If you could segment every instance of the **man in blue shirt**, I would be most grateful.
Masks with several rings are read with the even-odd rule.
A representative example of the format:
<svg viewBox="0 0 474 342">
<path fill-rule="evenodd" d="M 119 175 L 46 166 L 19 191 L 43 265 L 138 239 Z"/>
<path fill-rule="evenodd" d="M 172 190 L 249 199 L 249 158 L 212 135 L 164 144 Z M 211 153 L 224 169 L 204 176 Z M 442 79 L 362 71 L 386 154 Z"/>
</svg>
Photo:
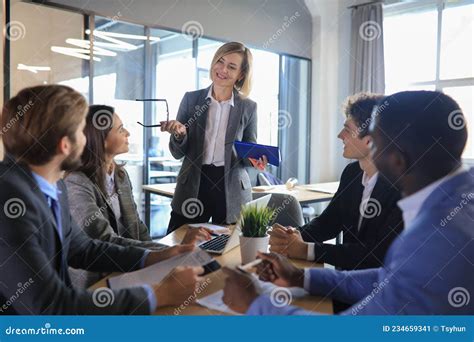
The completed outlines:
<svg viewBox="0 0 474 342">
<path fill-rule="evenodd" d="M 457 103 L 444 93 L 427 91 L 411 91 L 393 94 L 381 100 L 372 113 L 373 121 L 370 132 L 373 139 L 372 154 L 380 174 L 402 191 L 402 199 L 397 203 L 402 211 L 406 230 L 393 242 L 389 249 L 382 267 L 355 271 L 341 271 L 326 269 L 298 269 L 279 254 L 259 254 L 264 261 L 257 268 L 261 279 L 286 287 L 296 286 L 303 287 L 313 295 L 326 296 L 354 305 L 342 313 L 348 315 L 397 315 L 438 314 L 465 315 L 474 313 L 474 248 L 474 168 L 469 169 L 461 164 L 461 156 L 467 140 L 467 132 L 463 114 Z M 225 269 L 229 276 L 226 281 L 223 300 L 233 310 L 251 315 L 274 315 L 311 314 L 293 306 L 277 307 L 273 299 L 259 294 L 248 275 L 229 269 Z M 386 101 L 386 106 L 379 106 Z"/>
</svg>

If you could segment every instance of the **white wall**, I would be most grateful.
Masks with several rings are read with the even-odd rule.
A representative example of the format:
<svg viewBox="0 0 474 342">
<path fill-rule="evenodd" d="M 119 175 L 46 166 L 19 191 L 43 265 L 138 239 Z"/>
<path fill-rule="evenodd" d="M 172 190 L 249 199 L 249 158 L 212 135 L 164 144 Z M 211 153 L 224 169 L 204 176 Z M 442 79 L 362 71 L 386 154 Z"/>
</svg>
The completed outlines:
<svg viewBox="0 0 474 342">
<path fill-rule="evenodd" d="M 110 0 L 90 1 L 68 0 L 53 0 L 48 2 L 81 9 L 108 17 L 148 25 L 174 29 L 180 31 L 185 23 L 192 21 L 198 21 L 202 26 L 204 36 L 225 40 L 235 40 L 244 42 L 251 47 L 262 48 L 273 35 L 277 35 L 275 40 L 268 46 L 268 50 L 280 53 L 285 53 L 308 58 L 312 57 L 308 45 L 311 40 L 311 16 L 303 0 L 181 0 Z M 285 22 L 289 22 L 293 14 L 297 18 L 284 28 L 284 34 L 277 34 L 277 30 L 281 30 Z"/>
<path fill-rule="evenodd" d="M 334 181 L 338 179 L 343 168 L 349 162 L 342 157 L 342 142 L 336 137 L 343 125 L 344 119 L 341 109 L 342 103 L 349 94 L 350 46 L 350 39 L 351 11 L 347 7 L 357 3 L 361 3 L 365 0 L 304 0 L 311 13 L 313 25 L 312 58 L 312 107 L 311 130 L 312 134 L 311 149 L 310 182 Z"/>
</svg>

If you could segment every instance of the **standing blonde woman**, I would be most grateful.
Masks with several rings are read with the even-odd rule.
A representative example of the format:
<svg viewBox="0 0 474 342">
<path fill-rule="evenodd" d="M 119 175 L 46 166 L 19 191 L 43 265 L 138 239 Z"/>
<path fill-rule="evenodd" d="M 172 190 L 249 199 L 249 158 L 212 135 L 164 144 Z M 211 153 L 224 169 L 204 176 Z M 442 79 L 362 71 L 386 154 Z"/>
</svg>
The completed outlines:
<svg viewBox="0 0 474 342">
<path fill-rule="evenodd" d="M 219 48 L 213 58 L 210 69 L 210 77 L 212 84 L 208 88 L 186 93 L 179 108 L 176 120 L 161 123 L 161 130 L 171 133 L 170 142 L 170 151 L 176 159 L 185 158 L 178 176 L 176 189 L 172 203 L 172 210 L 168 233 L 184 224 L 192 222 L 206 222 L 212 218 L 212 222 L 218 224 L 233 223 L 237 220 L 241 205 L 251 200 L 251 183 L 244 166 L 251 165 L 263 171 L 267 163 L 266 159 L 246 161 L 238 157 L 233 146 L 233 141 L 257 142 L 257 106 L 255 102 L 247 98 L 251 89 L 252 67 L 252 53 L 242 43 L 231 42 L 223 45 Z"/>
</svg>

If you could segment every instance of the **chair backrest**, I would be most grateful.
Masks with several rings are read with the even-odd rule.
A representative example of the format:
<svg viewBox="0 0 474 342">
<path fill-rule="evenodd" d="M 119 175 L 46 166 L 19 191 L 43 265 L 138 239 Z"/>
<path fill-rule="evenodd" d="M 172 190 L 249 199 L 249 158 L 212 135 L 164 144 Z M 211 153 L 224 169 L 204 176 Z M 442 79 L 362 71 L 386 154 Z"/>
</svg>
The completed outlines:
<svg viewBox="0 0 474 342">
<path fill-rule="evenodd" d="M 300 226 L 304 225 L 304 220 L 301 206 L 297 199 L 293 196 L 289 194 L 274 193 L 271 198 L 267 206 L 270 207 L 277 211 L 274 223 L 278 223 L 284 226 L 300 227 Z"/>
<path fill-rule="evenodd" d="M 280 179 L 269 172 L 266 171 L 258 173 L 257 178 L 257 185 L 263 185 L 267 186 L 272 185 L 279 185 L 284 183 L 280 180 Z"/>
<path fill-rule="evenodd" d="M 257 184 L 265 186 L 269 186 L 272 185 L 268 179 L 267 179 L 263 173 L 259 173 L 257 177 Z"/>
</svg>

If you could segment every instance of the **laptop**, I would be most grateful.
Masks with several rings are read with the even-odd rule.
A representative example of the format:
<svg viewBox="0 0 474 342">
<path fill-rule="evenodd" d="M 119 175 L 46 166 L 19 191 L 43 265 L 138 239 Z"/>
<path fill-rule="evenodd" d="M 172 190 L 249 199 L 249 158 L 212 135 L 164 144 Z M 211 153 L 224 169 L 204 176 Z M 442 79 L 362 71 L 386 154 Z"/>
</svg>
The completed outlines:
<svg viewBox="0 0 474 342">
<path fill-rule="evenodd" d="M 230 234 L 221 234 L 214 237 L 212 239 L 199 244 L 199 247 L 207 252 L 220 255 L 225 253 L 236 247 L 240 244 L 240 238 L 239 238 L 241 230 L 240 229 L 239 224 L 236 224 L 234 228 Z M 256 199 L 249 202 L 244 205 L 246 207 L 253 207 L 262 208 L 267 206 L 270 200 L 271 195 L 266 195 L 257 199 Z"/>
</svg>

